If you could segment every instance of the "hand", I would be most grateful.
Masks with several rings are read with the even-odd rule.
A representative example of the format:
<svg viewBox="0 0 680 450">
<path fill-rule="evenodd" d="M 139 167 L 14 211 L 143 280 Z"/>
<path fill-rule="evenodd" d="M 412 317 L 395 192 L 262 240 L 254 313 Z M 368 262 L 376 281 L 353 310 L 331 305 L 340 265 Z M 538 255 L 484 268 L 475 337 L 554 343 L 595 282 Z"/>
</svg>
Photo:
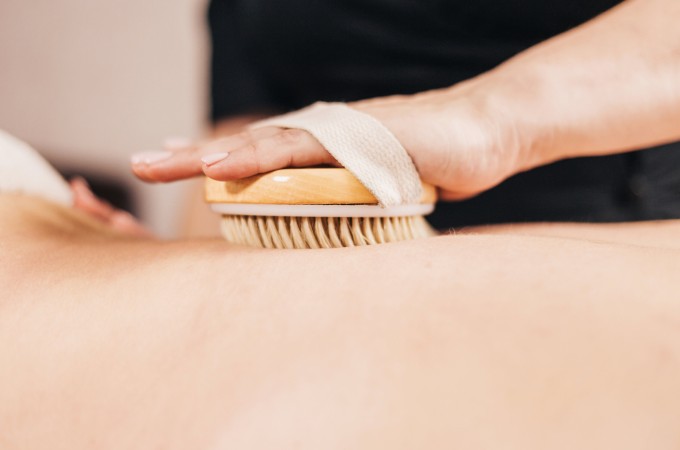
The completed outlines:
<svg viewBox="0 0 680 450">
<path fill-rule="evenodd" d="M 448 89 L 415 95 L 384 98 L 353 103 L 349 105 L 375 117 L 392 131 L 410 154 L 423 180 L 441 187 L 443 198 L 456 199 L 472 196 L 499 183 L 509 176 L 524 168 L 524 161 L 511 122 L 501 123 L 503 115 L 495 115 L 483 110 L 484 102 L 477 104 L 473 87 L 476 81 Z M 269 127 L 243 132 L 224 138 L 202 143 L 173 146 L 165 151 L 135 155 L 132 162 L 134 174 L 147 181 L 170 181 L 204 174 L 216 180 L 233 180 L 286 167 L 300 167 L 320 165 L 338 165 L 337 161 L 308 133 L 303 130 Z"/>
<path fill-rule="evenodd" d="M 151 233 L 147 230 L 129 213 L 115 208 L 95 196 L 91 191 L 86 181 L 82 178 L 74 178 L 69 183 L 74 196 L 74 208 L 83 212 L 89 215 L 115 231 L 127 235 L 139 237 L 151 237 Z"/>
</svg>

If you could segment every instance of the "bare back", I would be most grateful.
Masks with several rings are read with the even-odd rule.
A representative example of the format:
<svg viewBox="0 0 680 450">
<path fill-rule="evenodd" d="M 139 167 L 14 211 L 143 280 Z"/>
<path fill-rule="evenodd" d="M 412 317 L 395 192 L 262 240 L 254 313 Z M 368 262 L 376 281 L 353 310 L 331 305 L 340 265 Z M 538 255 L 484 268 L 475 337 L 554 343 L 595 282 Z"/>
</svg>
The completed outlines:
<svg viewBox="0 0 680 450">
<path fill-rule="evenodd" d="M 677 448 L 680 416 L 680 313 L 678 272 L 680 224 L 673 222 L 613 226 L 553 225 L 471 230 L 455 235 L 386 246 L 318 251 L 265 251 L 231 247 L 219 241 L 162 242 L 123 238 L 106 232 L 82 215 L 38 200 L 0 196 L 0 284 L 0 431 L 2 448 L 93 448 L 182 448 Z"/>
</svg>

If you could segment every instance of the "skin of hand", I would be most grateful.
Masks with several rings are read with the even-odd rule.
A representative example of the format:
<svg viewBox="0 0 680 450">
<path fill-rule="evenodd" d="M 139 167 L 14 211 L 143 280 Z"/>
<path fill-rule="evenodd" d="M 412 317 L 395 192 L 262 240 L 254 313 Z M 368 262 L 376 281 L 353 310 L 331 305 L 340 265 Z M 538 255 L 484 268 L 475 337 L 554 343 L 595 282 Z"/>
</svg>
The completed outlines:
<svg viewBox="0 0 680 450">
<path fill-rule="evenodd" d="M 520 172 L 561 159 L 623 152 L 680 139 L 680 34 L 680 3 L 676 0 L 629 0 L 585 24 L 531 48 L 489 72 L 451 87 L 408 96 L 395 96 L 350 103 L 350 106 L 374 116 L 393 132 L 410 154 L 423 180 L 440 187 L 442 199 L 461 199 L 473 196 Z M 170 181 L 202 174 L 218 180 L 232 180 L 291 166 L 298 167 L 337 163 L 311 135 L 301 130 L 267 127 L 164 152 L 133 156 L 133 172 L 146 181 Z"/>
<path fill-rule="evenodd" d="M 74 208 L 90 216 L 106 227 L 115 232 L 134 237 L 152 237 L 152 234 L 137 221 L 130 213 L 115 208 L 109 204 L 95 196 L 90 189 L 88 184 L 85 179 L 77 177 L 71 180 L 69 184 L 74 196 Z"/>
</svg>

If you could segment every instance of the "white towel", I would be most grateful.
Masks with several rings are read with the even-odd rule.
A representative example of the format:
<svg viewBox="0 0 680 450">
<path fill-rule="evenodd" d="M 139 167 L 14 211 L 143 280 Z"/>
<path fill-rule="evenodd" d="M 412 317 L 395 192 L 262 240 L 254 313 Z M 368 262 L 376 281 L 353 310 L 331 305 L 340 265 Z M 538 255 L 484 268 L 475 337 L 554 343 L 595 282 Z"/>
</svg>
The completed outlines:
<svg viewBox="0 0 680 450">
<path fill-rule="evenodd" d="M 422 185 L 416 169 L 410 157 L 399 141 L 385 126 L 372 116 L 353 109 L 342 103 L 329 103 L 319 102 L 301 110 L 260 121 L 249 127 L 256 128 L 272 126 L 305 130 L 315 137 L 332 156 L 355 176 L 376 198 L 382 207 L 419 203 L 422 192 Z"/>
<path fill-rule="evenodd" d="M 25 143 L 0 130 L 0 193 L 17 193 L 40 197 L 70 207 L 73 203 L 73 196 L 69 186 L 66 182 L 49 163 L 40 156 L 35 150 Z"/>
</svg>

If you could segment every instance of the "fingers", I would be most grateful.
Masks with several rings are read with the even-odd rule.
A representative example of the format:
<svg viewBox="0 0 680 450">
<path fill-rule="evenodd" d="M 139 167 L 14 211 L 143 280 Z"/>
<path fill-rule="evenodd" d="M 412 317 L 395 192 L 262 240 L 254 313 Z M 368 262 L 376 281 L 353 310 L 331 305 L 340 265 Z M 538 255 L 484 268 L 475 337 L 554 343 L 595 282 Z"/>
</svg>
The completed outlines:
<svg viewBox="0 0 680 450">
<path fill-rule="evenodd" d="M 96 197 L 91 191 L 86 181 L 82 178 L 75 178 L 69 182 L 74 196 L 74 207 L 92 216 L 104 224 L 121 233 L 133 236 L 146 237 L 151 237 L 151 233 L 147 230 L 129 213 L 125 211 L 116 209 L 109 204 Z"/>
<path fill-rule="evenodd" d="M 133 173 L 142 180 L 150 182 L 165 182 L 188 178 L 202 174 L 199 149 L 201 144 L 189 144 L 176 147 L 172 147 L 164 146 L 165 150 L 139 153 L 131 156 L 131 165 Z"/>
<path fill-rule="evenodd" d="M 202 158 L 203 172 L 210 178 L 224 181 L 238 179 L 287 167 L 303 167 L 324 164 L 338 164 L 335 160 L 323 147 L 320 143 L 307 132 L 299 129 L 284 129 L 273 127 L 262 128 L 268 135 L 263 135 L 232 150 L 223 147 L 224 152 L 209 154 Z"/>
<path fill-rule="evenodd" d="M 79 177 L 72 179 L 69 183 L 74 196 L 74 207 L 93 216 L 102 221 L 107 221 L 114 211 L 113 207 L 107 203 L 97 198 L 91 191 L 88 184 L 83 178 Z"/>
<path fill-rule="evenodd" d="M 208 177 L 223 181 L 237 179 L 286 167 L 299 167 L 323 164 L 337 164 L 333 157 L 308 133 L 302 130 L 273 127 L 266 127 L 203 143 L 174 146 L 163 151 L 140 153 L 132 157 L 132 170 L 140 178 L 146 181 L 172 181 L 204 174 Z"/>
<path fill-rule="evenodd" d="M 131 236 L 153 238 L 153 234 L 138 222 L 136 218 L 126 211 L 116 210 L 114 214 L 110 217 L 108 224 L 115 230 L 123 234 Z"/>
</svg>

